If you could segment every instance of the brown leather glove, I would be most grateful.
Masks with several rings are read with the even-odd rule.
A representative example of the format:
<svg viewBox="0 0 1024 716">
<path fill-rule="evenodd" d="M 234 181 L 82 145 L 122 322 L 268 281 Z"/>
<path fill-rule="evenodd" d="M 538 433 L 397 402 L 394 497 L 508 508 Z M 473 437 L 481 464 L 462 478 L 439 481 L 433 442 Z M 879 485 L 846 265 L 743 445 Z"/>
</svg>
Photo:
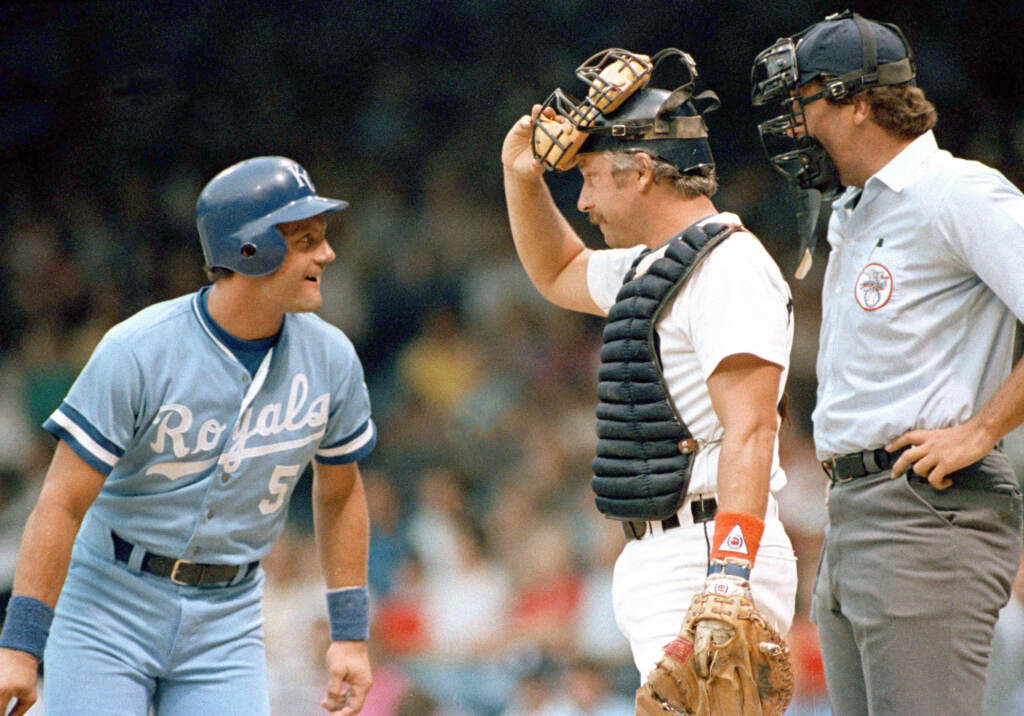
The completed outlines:
<svg viewBox="0 0 1024 716">
<path fill-rule="evenodd" d="M 782 716 L 791 701 L 793 689 L 793 672 L 789 650 L 781 636 L 756 609 L 751 601 L 740 594 L 721 595 L 704 592 L 694 597 L 679 636 L 665 648 L 665 655 L 648 676 L 646 682 L 636 693 L 636 716 L 664 716 L 670 714 L 705 716 Z M 702 630 L 707 636 L 697 653 L 693 653 L 694 634 L 699 623 L 708 620 L 715 622 L 714 629 Z"/>
</svg>

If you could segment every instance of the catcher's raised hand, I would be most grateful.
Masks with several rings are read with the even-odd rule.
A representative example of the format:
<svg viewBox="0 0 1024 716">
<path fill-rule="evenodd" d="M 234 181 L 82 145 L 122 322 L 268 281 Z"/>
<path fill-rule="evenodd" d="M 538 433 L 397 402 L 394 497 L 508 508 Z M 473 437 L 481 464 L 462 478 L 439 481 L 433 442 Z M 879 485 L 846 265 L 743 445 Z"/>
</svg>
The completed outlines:
<svg viewBox="0 0 1024 716">
<path fill-rule="evenodd" d="M 531 114 L 522 116 L 511 128 L 505 138 L 502 149 L 502 160 L 505 171 L 525 179 L 537 178 L 545 172 L 544 166 L 534 156 L 532 146 L 532 125 L 541 110 L 540 104 L 532 106 Z M 549 108 L 548 112 L 553 116 L 553 112 Z"/>
</svg>

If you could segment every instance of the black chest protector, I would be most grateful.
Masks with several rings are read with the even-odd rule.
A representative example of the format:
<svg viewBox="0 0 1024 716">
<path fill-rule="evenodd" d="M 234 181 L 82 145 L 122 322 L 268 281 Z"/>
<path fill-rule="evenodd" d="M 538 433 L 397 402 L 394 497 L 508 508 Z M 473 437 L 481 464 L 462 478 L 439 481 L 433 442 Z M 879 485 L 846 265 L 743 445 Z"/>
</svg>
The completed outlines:
<svg viewBox="0 0 1024 716">
<path fill-rule="evenodd" d="M 656 324 L 662 312 L 676 296 L 703 257 L 739 227 L 719 224 L 689 227 L 670 241 L 664 255 L 654 261 L 644 275 L 635 278 L 637 266 L 649 252 L 644 252 L 633 264 L 608 314 L 603 334 L 598 390 L 597 425 L 598 438 L 597 455 L 592 464 L 592 483 L 598 509 L 609 518 L 628 520 L 661 520 L 675 513 L 685 501 L 696 443 L 672 403 L 662 371 Z"/>
</svg>

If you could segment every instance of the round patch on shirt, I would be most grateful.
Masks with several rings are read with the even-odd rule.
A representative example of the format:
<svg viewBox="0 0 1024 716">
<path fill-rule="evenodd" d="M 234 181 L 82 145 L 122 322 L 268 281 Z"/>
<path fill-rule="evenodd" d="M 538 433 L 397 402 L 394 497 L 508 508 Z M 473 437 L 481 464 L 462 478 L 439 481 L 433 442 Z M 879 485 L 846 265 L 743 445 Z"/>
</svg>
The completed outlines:
<svg viewBox="0 0 1024 716">
<path fill-rule="evenodd" d="M 855 298 L 859 306 L 866 311 L 874 311 L 885 305 L 891 298 L 893 287 L 893 278 L 891 272 L 884 266 L 878 263 L 869 263 L 862 270 L 857 278 L 855 286 Z"/>
</svg>

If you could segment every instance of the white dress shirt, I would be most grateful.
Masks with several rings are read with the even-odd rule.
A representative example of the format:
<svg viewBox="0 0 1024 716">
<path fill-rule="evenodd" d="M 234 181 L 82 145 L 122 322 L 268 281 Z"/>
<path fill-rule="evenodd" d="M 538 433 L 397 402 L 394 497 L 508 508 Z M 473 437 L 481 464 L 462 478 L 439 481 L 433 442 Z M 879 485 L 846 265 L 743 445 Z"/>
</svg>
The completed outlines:
<svg viewBox="0 0 1024 716">
<path fill-rule="evenodd" d="M 920 136 L 866 182 L 862 192 L 852 187 L 835 201 L 827 235 L 831 249 L 824 280 L 819 354 L 817 407 L 812 415 L 818 459 L 880 447 L 908 430 L 942 428 L 966 422 L 1007 379 L 1011 366 L 1015 319 L 1024 318 L 1024 195 L 997 171 L 977 162 L 959 159 L 938 148 L 932 132 Z"/>
</svg>

